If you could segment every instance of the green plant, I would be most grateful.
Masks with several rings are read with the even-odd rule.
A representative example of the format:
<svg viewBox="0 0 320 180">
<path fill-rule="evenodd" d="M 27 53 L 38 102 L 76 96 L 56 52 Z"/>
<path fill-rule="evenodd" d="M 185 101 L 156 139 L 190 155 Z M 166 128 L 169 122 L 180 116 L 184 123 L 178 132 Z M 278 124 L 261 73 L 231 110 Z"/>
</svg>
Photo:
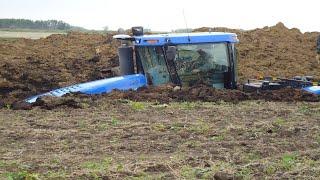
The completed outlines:
<svg viewBox="0 0 320 180">
<path fill-rule="evenodd" d="M 186 179 L 208 179 L 212 178 L 213 172 L 211 168 L 206 168 L 192 167 L 188 165 L 186 165 L 182 167 L 180 171 L 181 177 L 185 178 Z"/>
<path fill-rule="evenodd" d="M 18 172 L 10 172 L 5 174 L 5 175 L 7 179 L 8 180 L 36 180 L 40 179 L 38 174 L 34 173 L 30 173 L 26 171 L 22 171 Z"/>
<path fill-rule="evenodd" d="M 12 106 L 9 104 L 7 104 L 5 105 L 6 109 L 11 109 Z"/>
<path fill-rule="evenodd" d="M 104 131 L 108 129 L 108 124 L 106 122 L 102 122 L 98 124 L 97 129 L 100 131 Z"/>
<path fill-rule="evenodd" d="M 300 106 L 298 111 L 301 113 L 310 113 L 311 109 L 310 111 L 310 107 L 306 105 L 302 105 L 301 108 Z"/>
<path fill-rule="evenodd" d="M 274 174 L 277 170 L 277 168 L 273 165 L 267 165 L 264 170 L 264 171 L 267 175 L 271 175 Z"/>
<path fill-rule="evenodd" d="M 273 123 L 273 125 L 281 127 L 279 126 L 282 126 L 286 124 L 286 121 L 285 120 L 281 118 L 277 118 Z"/>
<path fill-rule="evenodd" d="M 179 103 L 181 109 L 190 110 L 194 109 L 197 105 L 195 102 L 181 102 L 183 103 Z"/>
<path fill-rule="evenodd" d="M 320 135 L 319 133 L 316 137 L 316 141 L 319 145 L 320 143 Z"/>
<path fill-rule="evenodd" d="M 181 176 L 185 178 L 186 179 L 196 179 L 196 177 L 195 170 L 190 166 L 186 165 L 182 167 L 180 171 Z"/>
<path fill-rule="evenodd" d="M 178 131 L 184 128 L 185 124 L 175 122 L 170 126 L 170 130 L 177 131 Z"/>
<path fill-rule="evenodd" d="M 146 108 L 144 103 L 140 102 L 131 102 L 130 105 L 131 103 L 131 108 L 134 110 L 138 111 L 143 110 Z"/>
<path fill-rule="evenodd" d="M 245 168 L 241 168 L 238 172 L 237 170 L 236 176 L 239 176 L 243 179 L 250 179 L 252 178 L 253 170 L 247 167 L 243 167 Z"/>
<path fill-rule="evenodd" d="M 196 124 L 195 124 L 189 129 L 192 131 L 198 133 L 203 134 L 207 133 L 210 129 L 210 127 L 208 123 L 201 119 L 199 119 Z"/>
<path fill-rule="evenodd" d="M 123 164 L 119 163 L 116 167 L 116 170 L 119 171 L 124 171 L 124 167 Z"/>
<path fill-rule="evenodd" d="M 80 129 L 86 129 L 87 125 L 84 119 L 81 119 L 78 121 L 78 125 Z"/>
<path fill-rule="evenodd" d="M 113 117 L 111 119 L 111 125 L 113 126 L 117 126 L 119 123 L 120 122 L 117 118 Z"/>
<path fill-rule="evenodd" d="M 51 171 L 49 171 L 46 173 L 46 177 L 50 179 L 65 179 L 66 177 L 66 173 L 63 171 L 59 171 L 55 172 Z"/>
<path fill-rule="evenodd" d="M 94 162 L 88 161 L 90 162 L 85 162 L 83 165 L 83 167 L 89 170 L 93 173 L 95 174 L 98 173 L 104 174 L 102 173 L 107 173 L 112 162 L 112 158 L 106 157 L 108 158 L 106 158 L 99 162 Z"/>
<path fill-rule="evenodd" d="M 292 154 L 284 154 L 281 159 L 281 167 L 286 170 L 290 170 L 291 168 L 295 166 L 296 162 L 296 157 L 297 159 L 296 155 Z"/>
<path fill-rule="evenodd" d="M 166 130 L 166 126 L 162 123 L 157 123 L 152 125 L 152 129 L 156 130 L 157 131 L 164 132 Z"/>
<path fill-rule="evenodd" d="M 214 136 L 213 135 L 210 139 L 214 141 L 223 141 L 225 138 L 224 134 L 219 134 L 221 135 Z"/>
</svg>

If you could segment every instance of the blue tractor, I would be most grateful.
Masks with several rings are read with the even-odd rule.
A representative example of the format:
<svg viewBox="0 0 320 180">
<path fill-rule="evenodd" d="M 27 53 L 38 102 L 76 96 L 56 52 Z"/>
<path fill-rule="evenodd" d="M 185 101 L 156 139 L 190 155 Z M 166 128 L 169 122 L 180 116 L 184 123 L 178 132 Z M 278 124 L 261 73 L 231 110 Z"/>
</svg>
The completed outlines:
<svg viewBox="0 0 320 180">
<path fill-rule="evenodd" d="M 77 92 L 88 94 L 95 94 L 108 93 L 115 89 L 122 90 L 137 89 L 148 85 L 152 85 L 156 86 L 171 83 L 180 86 L 191 86 L 198 83 L 205 84 L 211 87 L 216 88 L 237 89 L 237 56 L 235 44 L 239 42 L 236 34 L 232 33 L 210 32 L 196 33 L 163 34 L 143 35 L 143 27 L 132 27 L 133 36 L 125 35 L 115 35 L 114 38 L 120 40 L 122 45 L 118 50 L 120 69 L 120 76 L 84 83 L 78 84 L 63 88 L 58 89 L 26 99 L 26 102 L 33 103 L 40 97 L 45 96 L 62 96 L 68 93 Z M 260 83 L 248 83 L 245 85 L 246 89 L 252 89 L 266 87 L 266 81 Z M 278 83 L 272 83 L 267 85 L 275 90 L 274 85 L 282 85 Z M 311 90 L 320 94 L 320 88 L 316 87 Z"/>
</svg>

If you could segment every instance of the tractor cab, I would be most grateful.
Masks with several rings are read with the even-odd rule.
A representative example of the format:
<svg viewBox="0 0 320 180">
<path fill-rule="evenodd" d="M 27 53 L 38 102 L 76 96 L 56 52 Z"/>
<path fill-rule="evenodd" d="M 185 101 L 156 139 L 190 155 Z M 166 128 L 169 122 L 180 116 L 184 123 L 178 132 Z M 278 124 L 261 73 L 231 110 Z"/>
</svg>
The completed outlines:
<svg viewBox="0 0 320 180">
<path fill-rule="evenodd" d="M 119 49 L 120 67 L 122 75 L 135 74 L 145 74 L 148 84 L 157 86 L 162 84 L 173 83 L 182 86 L 192 86 L 199 83 L 207 85 L 211 87 L 232 89 L 236 88 L 237 78 L 237 62 L 235 45 L 238 41 L 236 34 L 232 33 L 209 32 L 199 33 L 160 34 L 150 35 L 143 35 L 143 30 L 139 27 L 138 29 L 132 28 L 134 36 L 120 35 L 116 35 L 114 38 L 124 41 L 132 41 L 132 47 L 125 43 Z"/>
</svg>

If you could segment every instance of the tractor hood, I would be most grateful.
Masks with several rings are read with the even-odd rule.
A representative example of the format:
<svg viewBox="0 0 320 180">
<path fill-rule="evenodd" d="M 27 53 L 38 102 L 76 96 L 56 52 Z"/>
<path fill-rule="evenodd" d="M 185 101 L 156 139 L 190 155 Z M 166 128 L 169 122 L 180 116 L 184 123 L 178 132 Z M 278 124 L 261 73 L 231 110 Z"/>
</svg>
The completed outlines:
<svg viewBox="0 0 320 180">
<path fill-rule="evenodd" d="M 309 87 L 303 88 L 303 90 L 307 91 L 314 94 L 320 95 L 320 86 L 311 86 Z"/>
<path fill-rule="evenodd" d="M 51 96 L 60 97 L 68 93 L 78 92 L 86 94 L 97 94 L 108 93 L 115 89 L 122 90 L 131 90 L 129 89 L 135 90 L 139 88 L 147 85 L 147 81 L 144 75 L 140 74 L 136 74 L 132 75 L 129 75 L 110 78 L 99 80 L 83 83 L 70 86 L 58 89 L 42 94 L 31 97 L 25 100 L 26 102 L 31 103 L 35 102 L 37 99 L 43 96 Z"/>
</svg>

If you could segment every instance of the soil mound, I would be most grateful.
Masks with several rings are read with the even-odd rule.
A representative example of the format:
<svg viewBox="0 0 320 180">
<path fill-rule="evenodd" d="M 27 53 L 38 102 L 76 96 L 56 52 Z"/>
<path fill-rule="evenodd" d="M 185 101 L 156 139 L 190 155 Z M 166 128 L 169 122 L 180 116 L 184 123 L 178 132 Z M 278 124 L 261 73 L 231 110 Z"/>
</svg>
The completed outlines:
<svg viewBox="0 0 320 180">
<path fill-rule="evenodd" d="M 175 87 L 168 85 L 167 86 L 157 87 L 151 87 L 153 86 L 138 89 L 138 91 L 130 91 L 126 92 L 120 91 L 114 91 L 107 96 L 112 99 L 127 99 L 135 101 L 156 101 L 162 103 L 179 102 L 183 102 L 185 101 L 190 102 L 194 101 L 213 102 L 223 101 L 228 102 L 238 103 L 239 101 L 250 100 L 282 101 L 285 102 L 299 101 L 314 102 L 320 102 L 320 97 L 301 90 L 289 88 L 271 91 L 259 91 L 251 93 L 246 93 L 242 91 L 238 90 L 224 90 L 211 88 L 204 85 L 199 85 L 191 87 L 182 88 L 181 90 L 175 90 Z"/>
<path fill-rule="evenodd" d="M 174 102 L 192 102 L 196 101 L 207 102 L 223 102 L 239 103 L 240 101 L 251 100 L 277 101 L 282 102 L 295 102 L 299 101 L 310 102 L 320 102 L 320 97 L 316 95 L 305 92 L 305 91 L 289 88 L 271 91 L 261 91 L 250 93 L 246 93 L 239 90 L 224 90 L 211 88 L 204 85 L 198 85 L 191 87 L 181 88 L 177 88 L 177 86 L 171 85 L 166 85 L 157 87 L 151 86 L 141 88 L 136 91 L 123 91 L 115 90 L 108 94 L 96 95 L 87 95 L 79 93 L 72 94 L 68 94 L 62 97 L 52 97 L 48 96 L 39 98 L 36 102 L 32 104 L 32 107 L 38 107 L 49 110 L 61 107 L 70 108 L 82 108 L 94 106 L 99 106 L 99 103 L 104 103 L 109 100 L 121 100 L 142 101 L 153 102 L 162 104 L 166 104 Z M 25 107 L 26 103 L 20 103 L 12 109 L 28 110 L 31 109 L 30 105 Z"/>
<path fill-rule="evenodd" d="M 26 39 L 6 40 L 0 40 L 0 95 L 4 102 L 10 103 L 17 99 L 21 99 L 34 94 L 51 90 L 55 88 L 82 82 L 104 78 L 112 76 L 111 67 L 118 66 L 118 60 L 116 51 L 118 44 L 113 40 L 111 35 L 81 33 L 72 32 L 65 35 L 52 35 L 46 38 L 37 40 Z"/>
<path fill-rule="evenodd" d="M 113 76 L 111 69 L 118 66 L 117 48 L 120 44 L 112 38 L 112 34 L 105 35 L 96 33 L 86 33 L 72 32 L 64 35 L 52 35 L 48 37 L 37 40 L 25 39 L 0 39 L 0 94 L 1 104 L 11 104 L 15 101 L 24 99 L 26 97 L 69 85 Z M 289 29 L 281 23 L 274 26 L 247 31 L 224 28 L 201 28 L 194 31 L 225 31 L 237 33 L 240 40 L 238 46 L 239 63 L 239 79 L 242 82 L 249 78 L 253 78 L 257 76 L 267 76 L 290 77 L 298 75 L 312 75 L 319 79 L 320 75 L 320 65 L 315 61 L 316 50 L 316 39 L 319 34 L 318 32 L 308 33 L 302 33 L 297 29 Z M 192 88 L 191 93 L 196 93 L 201 94 L 198 98 L 204 94 L 205 88 L 199 89 Z M 243 97 L 240 92 L 235 91 L 234 93 L 239 93 L 235 99 Z M 223 96 L 225 92 L 215 91 L 209 92 L 214 93 L 218 93 Z M 163 96 L 168 95 L 164 92 L 162 92 Z M 184 97 L 175 97 L 178 99 Z"/>
</svg>

